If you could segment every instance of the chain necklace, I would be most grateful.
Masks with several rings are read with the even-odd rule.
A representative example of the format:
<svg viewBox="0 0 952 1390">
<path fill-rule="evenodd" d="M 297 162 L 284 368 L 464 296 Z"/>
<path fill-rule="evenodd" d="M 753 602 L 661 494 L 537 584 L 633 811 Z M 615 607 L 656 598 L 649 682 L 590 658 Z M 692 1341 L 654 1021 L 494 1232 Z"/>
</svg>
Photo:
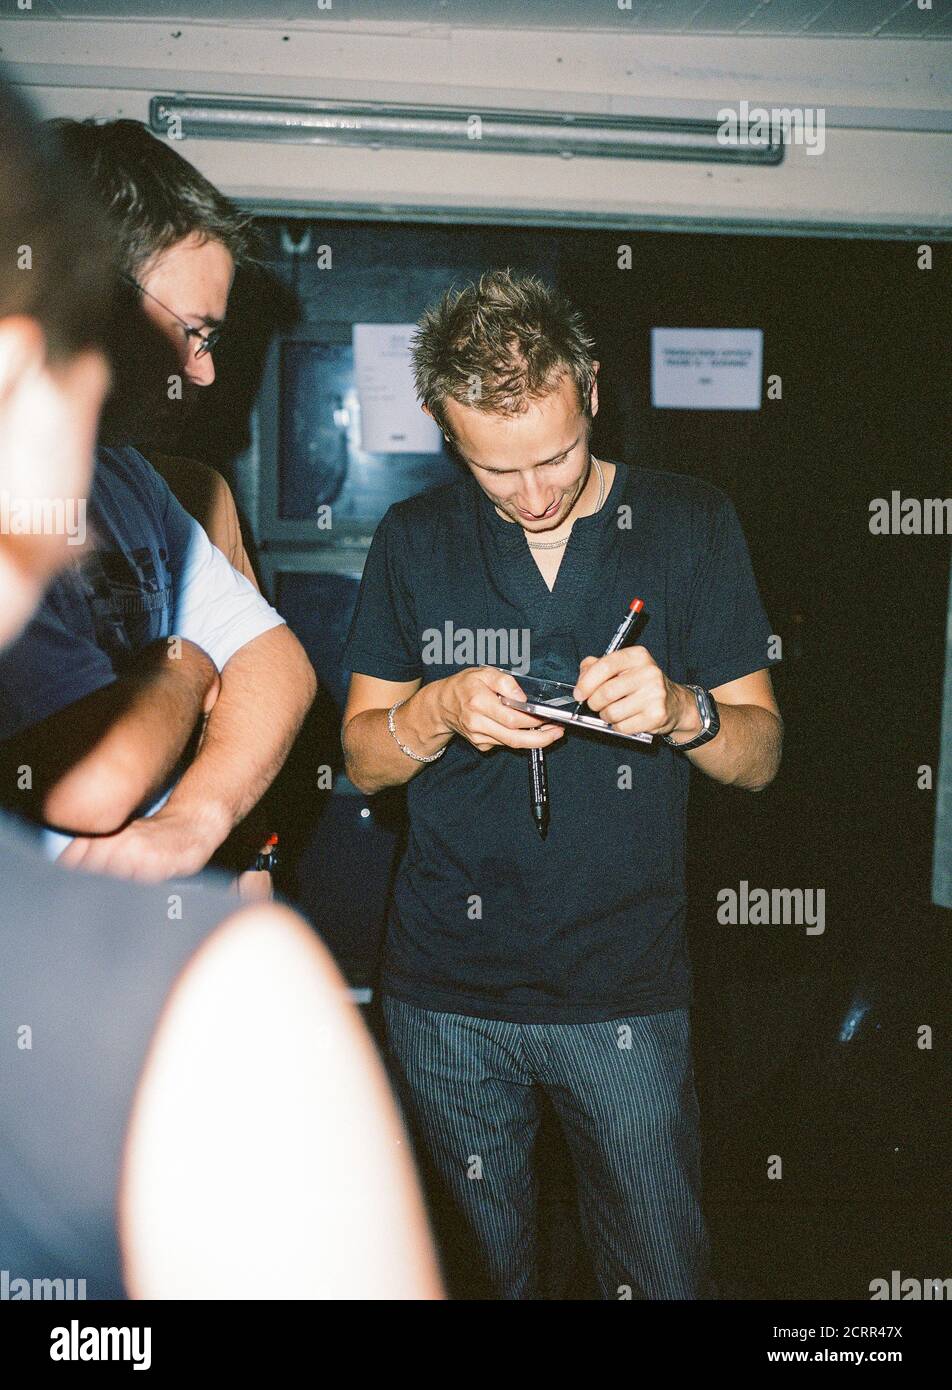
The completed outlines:
<svg viewBox="0 0 952 1390">
<path fill-rule="evenodd" d="M 568 536 L 558 541 L 535 543 L 526 541 L 529 548 L 534 550 L 555 549 L 566 545 L 571 535 L 571 530 Z M 604 477 L 598 460 L 593 456 L 592 460 L 599 479 L 599 492 L 595 512 L 600 510 L 604 499 L 605 491 Z"/>
</svg>

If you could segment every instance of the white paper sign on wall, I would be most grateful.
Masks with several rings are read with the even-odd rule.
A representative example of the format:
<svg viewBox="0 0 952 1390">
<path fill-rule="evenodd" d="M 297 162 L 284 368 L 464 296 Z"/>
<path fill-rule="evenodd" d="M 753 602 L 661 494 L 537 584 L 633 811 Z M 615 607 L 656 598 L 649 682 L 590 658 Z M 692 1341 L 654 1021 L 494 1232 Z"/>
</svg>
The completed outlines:
<svg viewBox="0 0 952 1390">
<path fill-rule="evenodd" d="M 651 359 L 652 405 L 658 408 L 756 410 L 761 408 L 763 344 L 763 329 L 721 329 L 653 328 L 651 332 Z"/>
<path fill-rule="evenodd" d="M 443 436 L 434 420 L 422 411 L 414 386 L 410 340 L 416 329 L 415 324 L 353 324 L 352 335 L 356 386 L 361 415 L 361 449 L 368 453 L 440 453 Z"/>
</svg>

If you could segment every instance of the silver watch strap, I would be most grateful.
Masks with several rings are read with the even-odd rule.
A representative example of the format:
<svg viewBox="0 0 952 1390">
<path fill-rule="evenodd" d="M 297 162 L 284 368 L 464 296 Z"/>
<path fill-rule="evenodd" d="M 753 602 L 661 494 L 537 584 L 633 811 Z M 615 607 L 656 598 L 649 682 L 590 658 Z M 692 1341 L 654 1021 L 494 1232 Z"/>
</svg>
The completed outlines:
<svg viewBox="0 0 952 1390">
<path fill-rule="evenodd" d="M 690 739 L 680 743 L 676 741 L 669 735 L 662 735 L 662 741 L 676 749 L 690 750 L 707 742 L 709 733 L 713 722 L 711 709 L 707 702 L 707 692 L 700 686 L 689 684 L 685 687 L 693 692 L 702 726 L 700 731 Z"/>
</svg>

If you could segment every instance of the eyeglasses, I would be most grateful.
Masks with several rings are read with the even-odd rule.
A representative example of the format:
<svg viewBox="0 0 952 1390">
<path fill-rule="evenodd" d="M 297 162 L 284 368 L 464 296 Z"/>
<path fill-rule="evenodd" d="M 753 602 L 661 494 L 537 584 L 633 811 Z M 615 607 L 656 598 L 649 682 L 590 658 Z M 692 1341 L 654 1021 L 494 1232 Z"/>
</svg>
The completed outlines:
<svg viewBox="0 0 952 1390">
<path fill-rule="evenodd" d="M 128 275 L 123 275 L 122 279 L 155 302 L 180 323 L 189 339 L 194 338 L 198 340 L 198 345 L 195 350 L 195 357 L 199 358 L 212 351 L 218 342 L 224 330 L 224 326 L 214 327 L 206 333 L 189 324 L 132 277 Z"/>
</svg>

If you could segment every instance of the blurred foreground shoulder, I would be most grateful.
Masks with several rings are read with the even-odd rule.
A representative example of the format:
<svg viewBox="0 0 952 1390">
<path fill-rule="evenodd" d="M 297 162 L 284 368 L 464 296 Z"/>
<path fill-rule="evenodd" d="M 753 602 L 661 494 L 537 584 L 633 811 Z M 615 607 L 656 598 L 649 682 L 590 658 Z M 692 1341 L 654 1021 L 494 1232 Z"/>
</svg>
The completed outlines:
<svg viewBox="0 0 952 1390">
<path fill-rule="evenodd" d="M 180 976 L 159 1022 L 134 1101 L 120 1189 L 120 1227 L 126 1284 L 131 1296 L 144 1298 L 419 1299 L 442 1298 L 439 1275 L 409 1146 L 380 1059 L 330 955 L 303 920 L 284 906 L 256 904 L 234 912 L 207 938 Z"/>
</svg>

